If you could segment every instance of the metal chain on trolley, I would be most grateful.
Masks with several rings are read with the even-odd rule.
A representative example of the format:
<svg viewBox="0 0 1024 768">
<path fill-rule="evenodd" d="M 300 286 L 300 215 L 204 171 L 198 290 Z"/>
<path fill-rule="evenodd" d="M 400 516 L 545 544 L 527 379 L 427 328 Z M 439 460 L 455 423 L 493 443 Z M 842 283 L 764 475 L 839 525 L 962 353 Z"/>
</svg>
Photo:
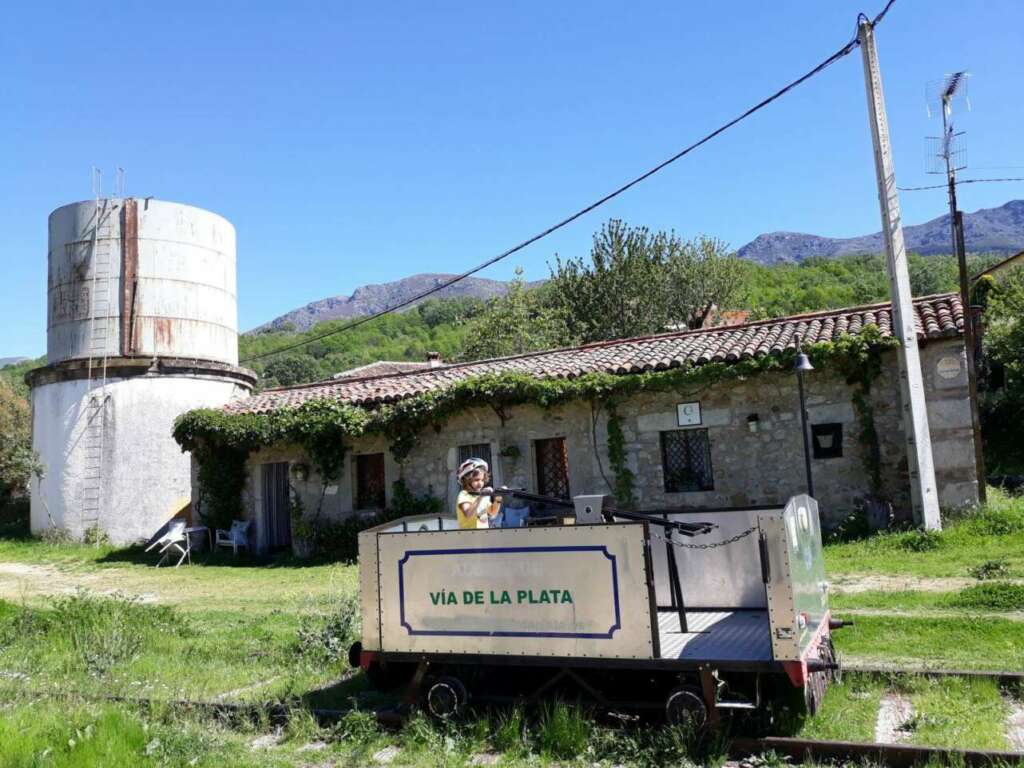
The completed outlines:
<svg viewBox="0 0 1024 768">
<path fill-rule="evenodd" d="M 754 525 L 735 535 L 722 541 L 705 544 L 690 544 L 677 541 L 669 537 L 665 537 L 655 533 L 650 533 L 650 539 L 665 541 L 677 547 L 690 549 L 705 550 L 713 549 L 730 545 L 739 541 L 758 530 L 758 526 Z"/>
</svg>

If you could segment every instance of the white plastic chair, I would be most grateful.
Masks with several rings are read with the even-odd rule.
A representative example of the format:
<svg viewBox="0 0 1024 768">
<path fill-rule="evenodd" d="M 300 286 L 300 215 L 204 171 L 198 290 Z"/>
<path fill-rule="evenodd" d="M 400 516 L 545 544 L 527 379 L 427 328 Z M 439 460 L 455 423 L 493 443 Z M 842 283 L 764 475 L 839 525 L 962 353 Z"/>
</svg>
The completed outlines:
<svg viewBox="0 0 1024 768">
<path fill-rule="evenodd" d="M 248 531 L 251 524 L 251 520 L 240 521 L 235 519 L 232 523 L 230 530 L 217 529 L 215 537 L 215 546 L 231 546 L 234 554 L 237 555 L 239 546 L 249 550 L 248 535 Z"/>
<path fill-rule="evenodd" d="M 191 565 L 190 553 L 191 549 L 189 538 L 185 531 L 186 523 L 184 519 L 175 518 L 169 522 L 166 532 L 144 550 L 147 552 L 160 546 L 159 552 L 161 556 L 155 567 L 159 567 L 175 553 L 171 550 L 175 550 L 181 554 L 174 568 L 179 567 L 186 558 Z"/>
</svg>

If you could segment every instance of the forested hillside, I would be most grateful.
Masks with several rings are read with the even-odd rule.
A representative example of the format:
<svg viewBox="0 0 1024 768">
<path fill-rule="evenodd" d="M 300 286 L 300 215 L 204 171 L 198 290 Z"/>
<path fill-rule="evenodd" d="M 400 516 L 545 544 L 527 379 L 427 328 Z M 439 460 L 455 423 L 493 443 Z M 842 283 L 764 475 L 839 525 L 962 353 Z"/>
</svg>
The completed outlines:
<svg viewBox="0 0 1024 768">
<path fill-rule="evenodd" d="M 476 326 L 489 302 L 475 299 L 430 300 L 411 311 L 389 315 L 362 326 L 285 353 L 245 363 L 263 375 L 262 387 L 312 381 L 377 359 L 423 361 L 428 351 L 438 351 L 446 361 L 460 358 L 466 349 L 475 348 Z M 742 260 L 742 286 L 733 308 L 751 309 L 756 319 L 889 300 L 889 285 L 883 256 L 846 256 L 832 259 L 810 258 L 799 264 L 760 265 Z M 956 261 L 951 257 L 910 255 L 911 275 L 915 296 L 958 289 Z M 242 360 L 321 334 L 350 322 L 340 320 L 321 323 L 305 333 L 278 331 L 253 334 L 240 337 L 240 356 Z M 972 275 L 998 260 L 999 256 L 972 256 L 969 260 Z M 504 307 L 497 314 L 511 320 L 519 314 L 512 308 Z M 524 288 L 527 295 L 544 288 Z M 510 336 L 518 329 L 506 328 Z"/>
<path fill-rule="evenodd" d="M 239 336 L 239 353 L 242 364 L 261 373 L 261 387 L 317 380 L 356 366 L 379 360 L 424 361 L 428 352 L 439 352 L 444 359 L 453 359 L 465 347 L 469 331 L 469 321 L 483 310 L 486 301 L 472 298 L 429 300 L 406 312 L 390 314 L 346 332 L 340 333 L 285 353 L 261 359 L 248 359 L 306 339 L 315 337 L 350 323 L 349 319 L 332 320 L 318 324 L 306 332 L 271 330 Z"/>
</svg>

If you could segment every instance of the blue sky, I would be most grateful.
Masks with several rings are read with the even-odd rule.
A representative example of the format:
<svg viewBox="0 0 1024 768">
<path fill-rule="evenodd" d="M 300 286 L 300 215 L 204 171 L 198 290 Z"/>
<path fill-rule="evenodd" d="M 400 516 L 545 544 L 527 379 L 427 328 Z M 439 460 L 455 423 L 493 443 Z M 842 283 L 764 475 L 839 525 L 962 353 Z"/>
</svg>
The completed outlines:
<svg viewBox="0 0 1024 768">
<path fill-rule="evenodd" d="M 804 2 L 464 3 L 20 3 L 7 7 L 1 36 L 2 74 L 0 253 L 4 267 L 0 355 L 37 355 L 45 351 L 46 219 L 52 208 L 90 196 L 89 168 L 104 168 L 109 191 L 116 166 L 127 168 L 128 194 L 186 202 L 224 214 L 238 231 L 239 321 L 244 330 L 315 299 L 425 271 L 458 272 L 508 247 L 606 192 L 730 118 L 838 48 L 853 33 L 857 10 L 876 14 L 883 0 Z M 879 229 L 860 55 L 857 51 L 773 106 L 604 208 L 483 274 L 504 280 L 521 264 L 530 278 L 543 277 L 552 255 L 586 255 L 592 233 L 610 216 L 691 236 L 703 232 L 740 246 L 764 231 L 789 230 L 848 237 Z M 1024 36 L 1024 4 L 1016 0 L 899 0 L 877 33 L 899 181 L 904 186 L 933 182 L 924 172 L 924 135 L 938 131 L 924 108 L 925 83 L 955 69 L 969 68 L 972 111 L 955 115 L 967 135 L 972 176 L 1024 175 L 1024 104 L 1019 52 Z M 1024 184 L 964 186 L 960 203 L 968 212 L 1024 196 Z M 913 224 L 944 213 L 941 191 L 903 194 L 904 219 Z"/>
</svg>

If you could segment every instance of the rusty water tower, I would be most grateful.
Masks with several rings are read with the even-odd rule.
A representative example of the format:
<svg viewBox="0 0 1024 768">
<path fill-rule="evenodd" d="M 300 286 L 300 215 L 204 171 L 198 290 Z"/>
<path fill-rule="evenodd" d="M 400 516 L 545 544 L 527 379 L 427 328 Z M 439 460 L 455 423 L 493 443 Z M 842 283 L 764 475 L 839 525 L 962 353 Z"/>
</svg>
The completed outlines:
<svg viewBox="0 0 1024 768">
<path fill-rule="evenodd" d="M 229 222 L 216 214 L 186 205 L 145 198 L 101 198 L 60 207 L 49 216 L 47 365 L 30 373 L 34 447 L 44 467 L 44 477 L 31 485 L 31 526 L 34 534 L 56 529 L 78 539 L 94 531 L 120 545 L 146 539 L 189 504 L 192 483 L 189 456 L 181 452 L 171 435 L 174 418 L 191 408 L 219 406 L 250 391 L 256 376 L 238 365 L 235 230 Z"/>
</svg>

